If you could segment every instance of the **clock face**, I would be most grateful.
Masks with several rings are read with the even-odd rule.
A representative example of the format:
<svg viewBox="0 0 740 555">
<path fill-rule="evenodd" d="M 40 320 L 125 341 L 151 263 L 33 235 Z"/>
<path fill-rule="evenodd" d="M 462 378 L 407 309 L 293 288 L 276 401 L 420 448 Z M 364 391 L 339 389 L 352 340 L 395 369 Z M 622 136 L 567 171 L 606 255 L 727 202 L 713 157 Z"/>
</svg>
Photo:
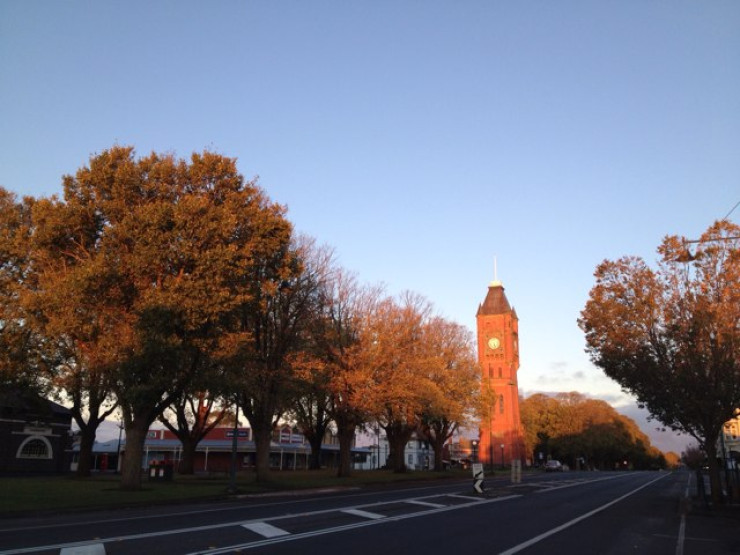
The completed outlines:
<svg viewBox="0 0 740 555">
<path fill-rule="evenodd" d="M 488 347 L 493 350 L 499 349 L 500 345 L 500 340 L 496 337 L 491 337 L 488 341 Z"/>
</svg>

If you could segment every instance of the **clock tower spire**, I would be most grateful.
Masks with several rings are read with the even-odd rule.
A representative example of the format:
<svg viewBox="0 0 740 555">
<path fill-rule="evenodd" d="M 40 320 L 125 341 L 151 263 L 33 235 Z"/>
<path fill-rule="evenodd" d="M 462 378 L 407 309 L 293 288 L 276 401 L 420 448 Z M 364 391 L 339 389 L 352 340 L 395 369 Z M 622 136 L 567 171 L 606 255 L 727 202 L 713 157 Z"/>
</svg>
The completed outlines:
<svg viewBox="0 0 740 555">
<path fill-rule="evenodd" d="M 518 320 L 516 312 L 510 305 L 501 282 L 495 279 L 489 285 L 485 300 L 479 305 L 476 317 L 478 348 L 478 358 L 481 369 L 481 387 L 486 406 L 481 415 L 480 428 L 480 444 L 479 457 L 481 461 L 490 464 L 509 464 L 516 459 L 524 458 L 523 431 L 520 418 L 517 373 L 519 366 Z"/>
</svg>

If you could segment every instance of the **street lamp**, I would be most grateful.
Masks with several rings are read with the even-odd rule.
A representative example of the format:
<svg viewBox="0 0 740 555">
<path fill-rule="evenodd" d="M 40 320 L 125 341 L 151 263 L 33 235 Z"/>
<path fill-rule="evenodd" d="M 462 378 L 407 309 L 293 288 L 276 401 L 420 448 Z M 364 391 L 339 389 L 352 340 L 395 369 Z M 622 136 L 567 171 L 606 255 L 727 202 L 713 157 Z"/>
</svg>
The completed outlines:
<svg viewBox="0 0 740 555">
<path fill-rule="evenodd" d="M 504 469 L 505 467 L 504 456 L 504 452 L 505 444 L 501 443 L 503 444 L 500 444 L 501 454 L 501 468 Z"/>
<path fill-rule="evenodd" d="M 690 240 L 684 239 L 682 242 L 684 249 L 674 260 L 675 262 L 684 263 L 692 262 L 702 257 L 702 252 L 698 251 L 695 253 L 691 253 L 690 249 L 690 245 L 699 245 L 704 243 L 727 242 L 734 240 L 740 239 L 740 236 L 729 236 L 725 237 L 720 237 L 705 239 Z"/>
<path fill-rule="evenodd" d="M 494 467 L 494 449 L 493 445 L 492 426 L 490 426 L 489 429 L 489 458 L 490 468 L 493 473 Z"/>
<path fill-rule="evenodd" d="M 229 478 L 229 483 L 227 489 L 227 494 L 233 494 L 237 493 L 236 478 L 237 456 L 238 426 L 239 407 L 238 402 L 235 402 L 235 410 L 233 431 L 231 455 Z"/>
<path fill-rule="evenodd" d="M 376 439 L 376 445 L 377 447 L 376 454 L 377 459 L 375 467 L 377 469 L 381 468 L 380 467 L 380 428 L 379 423 L 376 423 L 375 429 Z"/>
<path fill-rule="evenodd" d="M 116 465 L 116 474 L 120 474 L 121 464 L 121 459 L 120 461 L 121 454 L 121 450 L 122 434 L 124 426 L 122 421 L 119 420 L 118 425 L 119 429 L 118 442 L 117 450 Z"/>
</svg>

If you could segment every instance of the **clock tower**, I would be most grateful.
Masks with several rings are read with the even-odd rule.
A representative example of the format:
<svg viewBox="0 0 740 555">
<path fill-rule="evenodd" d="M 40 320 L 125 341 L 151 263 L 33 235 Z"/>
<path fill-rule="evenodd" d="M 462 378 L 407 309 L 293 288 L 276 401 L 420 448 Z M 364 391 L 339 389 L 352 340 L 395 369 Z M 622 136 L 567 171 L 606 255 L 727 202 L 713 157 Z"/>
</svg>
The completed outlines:
<svg viewBox="0 0 740 555">
<path fill-rule="evenodd" d="M 516 312 L 509 304 L 501 281 L 493 281 L 489 285 L 487 294 L 483 303 L 479 305 L 476 317 L 477 329 L 478 357 L 481 370 L 481 385 L 485 405 L 481 413 L 480 430 L 479 461 L 493 465 L 510 464 L 512 460 L 524 458 L 523 430 L 520 418 L 517 373 L 519 366 L 518 320 Z"/>
</svg>

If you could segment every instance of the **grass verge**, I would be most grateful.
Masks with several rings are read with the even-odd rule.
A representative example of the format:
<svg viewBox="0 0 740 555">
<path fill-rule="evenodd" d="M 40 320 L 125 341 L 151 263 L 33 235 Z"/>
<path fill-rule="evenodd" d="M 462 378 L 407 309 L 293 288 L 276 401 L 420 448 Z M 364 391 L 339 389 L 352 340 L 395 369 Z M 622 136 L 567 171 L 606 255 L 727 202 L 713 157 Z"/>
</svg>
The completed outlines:
<svg viewBox="0 0 740 555">
<path fill-rule="evenodd" d="M 0 516 L 9 516 L 33 513 L 55 512 L 69 510 L 88 510 L 150 505 L 225 498 L 229 480 L 223 476 L 186 476 L 176 475 L 172 482 L 152 482 L 142 479 L 142 489 L 138 491 L 124 491 L 119 488 L 120 477 L 113 475 L 97 475 L 87 478 L 79 478 L 72 476 L 44 477 L 0 477 Z M 257 483 L 253 472 L 240 473 L 237 478 L 237 487 L 240 494 L 250 494 L 336 487 L 367 487 L 412 481 L 463 478 L 470 476 L 468 471 L 451 471 L 443 473 L 427 472 L 412 472 L 397 474 L 387 471 L 357 471 L 349 478 L 337 478 L 334 470 L 315 471 L 274 471 L 266 481 Z"/>
</svg>

